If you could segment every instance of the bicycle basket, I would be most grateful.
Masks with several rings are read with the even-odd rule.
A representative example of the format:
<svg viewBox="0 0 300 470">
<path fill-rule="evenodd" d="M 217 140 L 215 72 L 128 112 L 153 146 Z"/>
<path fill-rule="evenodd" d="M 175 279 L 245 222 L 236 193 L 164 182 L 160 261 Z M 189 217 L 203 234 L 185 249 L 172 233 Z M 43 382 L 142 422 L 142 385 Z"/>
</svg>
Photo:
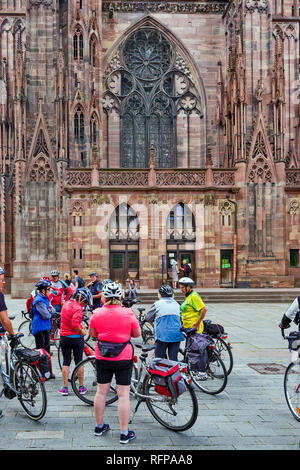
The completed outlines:
<svg viewBox="0 0 300 470">
<path fill-rule="evenodd" d="M 15 355 L 16 353 L 17 357 L 31 364 L 38 362 L 40 357 L 40 353 L 36 350 L 34 350 L 26 348 L 15 349 Z"/>
<path fill-rule="evenodd" d="M 296 331 L 292 331 L 289 335 L 287 339 L 288 339 L 288 346 L 290 350 L 297 351 L 300 346 L 300 333 Z"/>
<path fill-rule="evenodd" d="M 179 366 L 177 362 L 166 359 L 156 358 L 151 363 L 149 367 L 149 372 L 152 376 L 156 391 L 158 394 L 167 396 L 172 397 L 177 397 L 183 393 L 187 389 L 183 378 L 179 369 Z"/>
</svg>

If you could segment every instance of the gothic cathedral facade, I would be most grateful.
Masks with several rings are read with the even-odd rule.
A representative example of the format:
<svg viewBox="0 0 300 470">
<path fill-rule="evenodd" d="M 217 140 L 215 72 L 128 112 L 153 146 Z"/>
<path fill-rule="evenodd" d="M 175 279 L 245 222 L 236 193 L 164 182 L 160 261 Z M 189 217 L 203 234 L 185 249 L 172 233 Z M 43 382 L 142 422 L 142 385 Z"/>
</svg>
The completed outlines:
<svg viewBox="0 0 300 470">
<path fill-rule="evenodd" d="M 133 277 L 143 287 L 154 288 L 172 277 L 172 260 L 176 260 L 179 269 L 185 259 L 190 264 L 197 287 L 300 287 L 300 152 L 299 0 L 172 0 L 168 1 L 80 0 L 0 0 L 0 263 L 8 272 L 8 290 L 16 297 L 27 295 L 36 280 L 57 268 L 63 273 L 78 269 L 86 279 L 91 271 L 97 271 L 102 279 L 110 277 L 123 282 Z"/>
</svg>

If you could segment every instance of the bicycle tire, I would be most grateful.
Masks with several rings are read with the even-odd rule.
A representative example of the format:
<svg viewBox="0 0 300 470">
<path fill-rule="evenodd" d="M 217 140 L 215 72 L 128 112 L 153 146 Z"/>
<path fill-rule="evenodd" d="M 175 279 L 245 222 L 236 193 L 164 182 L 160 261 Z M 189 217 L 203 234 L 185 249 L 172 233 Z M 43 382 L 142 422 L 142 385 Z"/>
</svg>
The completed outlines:
<svg viewBox="0 0 300 470">
<path fill-rule="evenodd" d="M 223 362 L 218 353 L 214 349 L 209 356 L 208 365 L 206 370 L 207 376 L 207 380 L 200 380 L 199 377 L 198 372 L 192 370 L 187 362 L 187 367 L 188 373 L 192 380 L 194 385 L 203 392 L 211 395 L 215 395 L 221 393 L 225 388 L 227 384 L 227 375 L 226 368 Z"/>
<path fill-rule="evenodd" d="M 23 347 L 31 349 L 35 348 L 36 344 L 35 342 L 35 338 L 32 334 L 31 329 L 31 320 L 25 320 L 19 325 L 18 330 L 18 332 L 22 333 L 25 335 L 23 337 L 19 339 L 20 343 Z"/>
<path fill-rule="evenodd" d="M 292 414 L 297 421 L 300 421 L 300 363 L 296 362 L 291 362 L 288 366 L 285 372 L 284 381 L 284 391 L 286 400 L 289 408 Z"/>
<path fill-rule="evenodd" d="M 26 414 L 33 420 L 37 421 L 43 418 L 46 412 L 47 406 L 47 396 L 44 384 L 34 366 L 24 361 L 19 361 L 16 365 L 13 377 L 13 386 L 20 394 L 16 395 L 19 401 Z M 39 394 L 41 397 L 41 405 L 39 410 L 35 412 L 32 410 L 35 408 L 36 398 Z M 28 406 L 31 401 L 31 408 Z"/>
<path fill-rule="evenodd" d="M 185 431 L 191 428 L 197 420 L 198 414 L 198 403 L 196 395 L 192 387 L 185 378 L 185 384 L 187 388 L 186 392 L 179 396 L 174 404 L 173 398 L 160 395 L 156 392 L 151 375 L 147 374 L 144 379 L 143 384 L 143 395 L 149 395 L 149 398 L 145 399 L 147 407 L 154 418 L 163 426 L 170 430 L 177 432 Z M 169 420 L 173 417 L 174 420 L 179 418 L 179 413 L 182 420 L 182 424 L 171 424 Z M 186 400 L 188 395 L 190 398 L 190 402 Z M 164 413 L 168 418 L 168 422 L 164 417 Z M 166 409 L 162 409 L 164 405 Z M 189 410 L 189 405 L 190 407 L 190 413 Z M 177 407 L 175 411 L 175 406 Z"/>
<path fill-rule="evenodd" d="M 220 357 L 224 364 L 226 368 L 227 376 L 232 372 L 233 366 L 233 357 L 232 353 L 231 348 L 227 343 L 226 341 L 219 337 L 215 338 L 215 346 L 220 356 Z"/>
</svg>

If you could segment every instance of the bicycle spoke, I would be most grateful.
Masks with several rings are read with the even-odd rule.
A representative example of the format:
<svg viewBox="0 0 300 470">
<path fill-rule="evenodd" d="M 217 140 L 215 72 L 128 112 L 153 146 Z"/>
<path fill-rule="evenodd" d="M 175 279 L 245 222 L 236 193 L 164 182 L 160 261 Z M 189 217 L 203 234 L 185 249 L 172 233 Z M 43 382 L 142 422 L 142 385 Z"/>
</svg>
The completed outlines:
<svg viewBox="0 0 300 470">
<path fill-rule="evenodd" d="M 285 374 L 284 382 L 284 386 L 285 396 L 290 410 L 295 418 L 300 421 L 300 363 L 291 363 L 288 367 Z"/>
</svg>

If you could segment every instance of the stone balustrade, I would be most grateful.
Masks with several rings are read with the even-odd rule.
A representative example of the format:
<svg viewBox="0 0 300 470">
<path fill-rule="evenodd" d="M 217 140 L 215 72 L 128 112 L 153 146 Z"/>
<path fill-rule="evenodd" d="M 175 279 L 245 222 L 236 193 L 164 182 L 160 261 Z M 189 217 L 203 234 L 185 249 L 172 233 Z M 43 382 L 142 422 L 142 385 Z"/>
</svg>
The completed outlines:
<svg viewBox="0 0 300 470">
<path fill-rule="evenodd" d="M 123 187 L 138 188 L 156 187 L 158 188 L 181 188 L 212 187 L 232 187 L 235 183 L 235 169 L 213 169 L 208 169 L 102 169 L 98 170 L 84 169 L 67 169 L 67 175 L 65 185 L 66 188 L 85 188 L 92 187 L 93 171 L 97 172 L 97 179 L 101 188 Z M 210 179 L 211 184 L 207 184 L 207 172 L 210 171 L 212 175 Z"/>
</svg>

